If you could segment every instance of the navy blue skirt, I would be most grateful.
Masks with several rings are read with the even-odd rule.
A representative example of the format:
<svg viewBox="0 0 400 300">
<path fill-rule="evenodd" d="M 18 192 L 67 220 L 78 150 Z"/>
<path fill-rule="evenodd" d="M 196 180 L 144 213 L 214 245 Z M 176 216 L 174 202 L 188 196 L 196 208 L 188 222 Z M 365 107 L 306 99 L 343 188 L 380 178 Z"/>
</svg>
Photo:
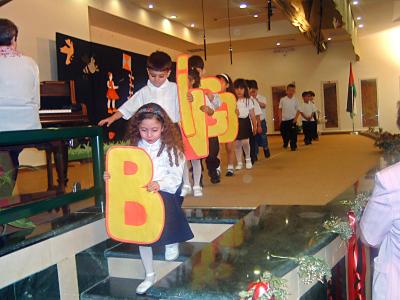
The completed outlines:
<svg viewBox="0 0 400 300">
<path fill-rule="evenodd" d="M 180 196 L 181 189 L 179 188 L 175 195 L 167 192 L 159 191 L 164 203 L 165 211 L 165 222 L 164 229 L 158 241 L 154 243 L 143 246 L 162 246 L 170 244 L 183 242 L 192 239 L 194 236 L 190 228 L 189 224 L 183 211 L 181 207 L 184 198 Z"/>
</svg>

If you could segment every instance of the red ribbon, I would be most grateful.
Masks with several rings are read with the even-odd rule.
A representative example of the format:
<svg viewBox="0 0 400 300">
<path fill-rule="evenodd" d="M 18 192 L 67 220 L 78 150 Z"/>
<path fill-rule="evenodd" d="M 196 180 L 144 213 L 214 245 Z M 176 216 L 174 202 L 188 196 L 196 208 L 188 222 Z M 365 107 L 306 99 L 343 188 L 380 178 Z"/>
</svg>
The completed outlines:
<svg viewBox="0 0 400 300">
<path fill-rule="evenodd" d="M 351 226 L 353 233 L 348 243 L 347 253 L 348 261 L 347 269 L 348 275 L 348 290 L 349 300 L 365 300 L 365 276 L 366 272 L 365 251 L 365 247 L 361 246 L 359 251 L 358 240 L 356 234 L 356 218 L 353 212 L 351 210 L 348 214 L 349 225 Z M 361 271 L 359 271 L 359 255 L 361 249 Z"/>
<path fill-rule="evenodd" d="M 250 284 L 249 283 L 248 290 L 249 291 L 253 289 L 254 289 L 252 300 L 257 300 L 269 290 L 269 283 L 265 282 L 254 282 Z M 273 300 L 274 296 L 270 299 Z"/>
</svg>

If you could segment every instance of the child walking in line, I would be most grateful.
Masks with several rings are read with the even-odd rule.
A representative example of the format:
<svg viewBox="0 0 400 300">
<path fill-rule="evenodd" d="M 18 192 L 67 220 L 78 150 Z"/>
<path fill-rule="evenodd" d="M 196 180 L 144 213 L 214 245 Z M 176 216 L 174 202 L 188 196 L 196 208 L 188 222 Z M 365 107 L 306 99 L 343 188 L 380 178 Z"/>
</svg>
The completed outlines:
<svg viewBox="0 0 400 300">
<path fill-rule="evenodd" d="M 299 110 L 299 103 L 295 95 L 296 88 L 294 84 L 288 84 L 286 92 L 287 96 L 280 98 L 279 109 L 279 118 L 281 123 L 280 127 L 283 141 L 283 147 L 287 148 L 290 141 L 290 147 L 292 151 L 297 151 L 297 119 L 300 113 Z"/>
<path fill-rule="evenodd" d="M 315 105 L 310 101 L 311 96 L 310 92 L 304 92 L 303 91 L 302 96 L 304 102 L 300 107 L 300 113 L 302 117 L 302 123 L 304 138 L 305 145 L 312 145 L 313 131 L 314 115 L 316 111 Z"/>
<path fill-rule="evenodd" d="M 183 173 L 183 184 L 181 196 L 184 197 L 189 194 L 193 191 L 193 196 L 198 197 L 203 196 L 202 185 L 201 187 L 202 170 L 201 159 L 192 160 L 186 162 L 185 167 Z M 196 69 L 192 68 L 193 69 L 189 69 L 188 75 L 190 88 L 198 88 L 200 85 L 200 74 Z M 200 108 L 203 112 L 211 116 L 214 112 L 211 103 L 206 96 L 206 104 Z M 192 166 L 193 178 L 193 190 L 190 182 L 190 176 L 189 172 L 190 166 L 189 167 L 190 162 Z"/>
<path fill-rule="evenodd" d="M 225 148 L 227 155 L 227 167 L 226 176 L 233 176 L 234 174 L 234 165 L 235 153 L 234 142 L 229 142 L 231 143 L 225 143 Z M 229 75 L 224 73 L 222 73 L 216 76 L 216 77 L 220 80 L 222 88 L 222 92 L 229 92 L 233 94 L 235 94 L 234 88 L 233 87 L 233 83 Z"/>
<path fill-rule="evenodd" d="M 245 166 L 248 170 L 252 168 L 250 153 L 250 148 L 249 139 L 251 136 L 256 134 L 257 124 L 254 108 L 253 101 L 251 100 L 246 82 L 244 79 L 237 79 L 234 83 L 234 88 L 235 94 L 237 98 L 237 106 L 239 122 L 239 128 L 237 137 L 235 143 L 235 150 L 237 162 L 236 170 L 239 170 L 243 168 L 242 154 L 243 150 L 245 154 Z"/>
<path fill-rule="evenodd" d="M 250 151 L 251 161 L 253 165 L 258 159 L 258 146 L 256 138 L 257 134 L 261 134 L 262 133 L 261 122 L 262 111 L 260 106 L 258 102 L 251 96 L 250 91 L 250 87 L 252 84 L 252 80 L 246 80 L 247 85 L 249 89 L 249 92 L 250 98 L 253 103 L 257 124 L 256 129 L 256 135 L 251 135 L 249 139 L 250 147 Z"/>
<path fill-rule="evenodd" d="M 207 168 L 211 183 L 216 184 L 220 182 L 220 160 L 218 156 L 219 152 L 219 144 L 218 137 L 209 137 L 209 156 L 205 159 Z M 199 55 L 194 55 L 189 58 L 188 63 L 189 70 L 195 70 L 199 73 L 200 78 L 204 76 L 205 72 L 205 67 L 203 59 Z M 221 104 L 220 98 L 218 94 L 210 91 L 205 90 L 206 99 L 207 100 L 210 108 L 214 110 L 219 108 Z"/>
<path fill-rule="evenodd" d="M 153 268 L 153 246 L 167 246 L 165 255 L 167 260 L 175 260 L 179 255 L 178 243 L 192 239 L 193 235 L 186 218 L 181 208 L 181 204 L 177 194 L 182 181 L 182 175 L 185 161 L 183 151 L 184 151 L 182 139 L 180 133 L 167 114 L 160 106 L 154 103 L 150 103 L 141 107 L 134 115 L 130 121 L 128 131 L 130 139 L 131 145 L 139 147 L 146 151 L 152 160 L 154 172 L 153 175 L 153 181 L 148 184 L 147 191 L 160 193 L 164 203 L 165 211 L 165 223 L 164 228 L 159 240 L 155 243 L 144 246 L 140 245 L 139 250 L 146 276 L 144 281 L 137 287 L 136 292 L 143 295 L 156 281 L 156 275 Z M 109 174 L 105 174 L 105 180 L 109 178 Z"/>
<path fill-rule="evenodd" d="M 266 97 L 259 94 L 258 93 L 258 84 L 256 80 L 250 80 L 249 83 L 249 90 L 250 96 L 259 104 L 262 113 L 260 117 L 261 125 L 261 133 L 257 133 L 256 137 L 257 147 L 257 154 L 258 152 L 258 147 L 262 147 L 263 149 L 265 158 L 269 158 L 270 156 L 270 152 L 267 134 L 266 111 Z"/>
<path fill-rule="evenodd" d="M 315 97 L 315 93 L 312 91 L 308 91 L 310 98 L 310 102 L 314 105 L 315 109 L 315 111 L 313 115 L 313 121 L 314 121 L 312 125 L 312 140 L 317 141 L 319 140 L 318 129 L 319 118 L 320 112 L 315 104 L 314 97 Z"/>
</svg>

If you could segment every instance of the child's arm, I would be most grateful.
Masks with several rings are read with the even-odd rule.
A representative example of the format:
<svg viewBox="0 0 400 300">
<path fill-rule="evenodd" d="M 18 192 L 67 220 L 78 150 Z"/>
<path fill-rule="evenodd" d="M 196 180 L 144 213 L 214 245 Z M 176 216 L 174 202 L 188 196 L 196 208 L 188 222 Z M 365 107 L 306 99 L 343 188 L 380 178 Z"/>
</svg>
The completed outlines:
<svg viewBox="0 0 400 300">
<path fill-rule="evenodd" d="M 119 110 L 116 112 L 111 116 L 100 121 L 99 120 L 98 126 L 108 125 L 106 126 L 108 127 L 113 123 L 119 119 L 123 116 L 121 112 Z"/>
<path fill-rule="evenodd" d="M 255 115 L 254 108 L 253 108 L 249 110 L 249 115 L 252 123 L 253 135 L 255 135 L 257 131 L 256 132 L 257 128 L 257 120 Z"/>
<path fill-rule="evenodd" d="M 261 124 L 261 120 L 260 115 L 256 115 L 257 129 L 257 133 L 261 134 L 262 132 Z"/>
</svg>

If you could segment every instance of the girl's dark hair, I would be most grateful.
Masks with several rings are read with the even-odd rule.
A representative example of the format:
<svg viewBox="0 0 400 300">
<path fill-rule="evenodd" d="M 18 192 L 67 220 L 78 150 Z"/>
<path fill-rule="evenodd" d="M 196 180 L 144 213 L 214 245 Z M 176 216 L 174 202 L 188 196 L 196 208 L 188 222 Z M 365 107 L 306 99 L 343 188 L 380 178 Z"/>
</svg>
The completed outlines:
<svg viewBox="0 0 400 300">
<path fill-rule="evenodd" d="M 204 69 L 204 63 L 203 59 L 199 56 L 198 55 L 194 55 L 190 57 L 189 56 L 188 62 L 188 66 L 189 70 L 197 68 Z"/>
<path fill-rule="evenodd" d="M 199 88 L 201 80 L 199 72 L 194 68 L 193 69 L 189 69 L 188 74 L 189 79 L 190 81 L 194 81 L 192 85 L 192 88 Z"/>
<path fill-rule="evenodd" d="M 249 98 L 250 98 L 248 87 L 245 79 L 243 79 L 239 78 L 234 81 L 234 85 L 233 83 L 235 89 L 239 88 L 243 88 L 244 90 L 244 98 L 248 99 Z"/>
<path fill-rule="evenodd" d="M 7 19 L 0 18 L 0 46 L 10 46 L 14 38 L 17 39 L 18 33 L 18 29 L 16 25 L 11 21 Z"/>
<path fill-rule="evenodd" d="M 134 115 L 129 122 L 128 129 L 128 137 L 132 146 L 137 146 L 141 138 L 139 128 L 142 121 L 146 119 L 156 119 L 162 124 L 163 128 L 160 139 L 161 139 L 161 145 L 157 156 L 160 156 L 162 152 L 166 147 L 171 168 L 174 164 L 179 167 L 179 157 L 183 157 L 184 149 L 182 138 L 178 128 L 172 121 L 162 107 L 154 103 L 150 103 L 142 106 Z"/>
<path fill-rule="evenodd" d="M 224 73 L 223 73 L 216 75 L 217 78 L 222 79 L 228 84 L 227 92 L 229 92 L 233 94 L 235 94 L 234 91 L 233 83 L 231 78 L 228 74 Z"/>
</svg>

